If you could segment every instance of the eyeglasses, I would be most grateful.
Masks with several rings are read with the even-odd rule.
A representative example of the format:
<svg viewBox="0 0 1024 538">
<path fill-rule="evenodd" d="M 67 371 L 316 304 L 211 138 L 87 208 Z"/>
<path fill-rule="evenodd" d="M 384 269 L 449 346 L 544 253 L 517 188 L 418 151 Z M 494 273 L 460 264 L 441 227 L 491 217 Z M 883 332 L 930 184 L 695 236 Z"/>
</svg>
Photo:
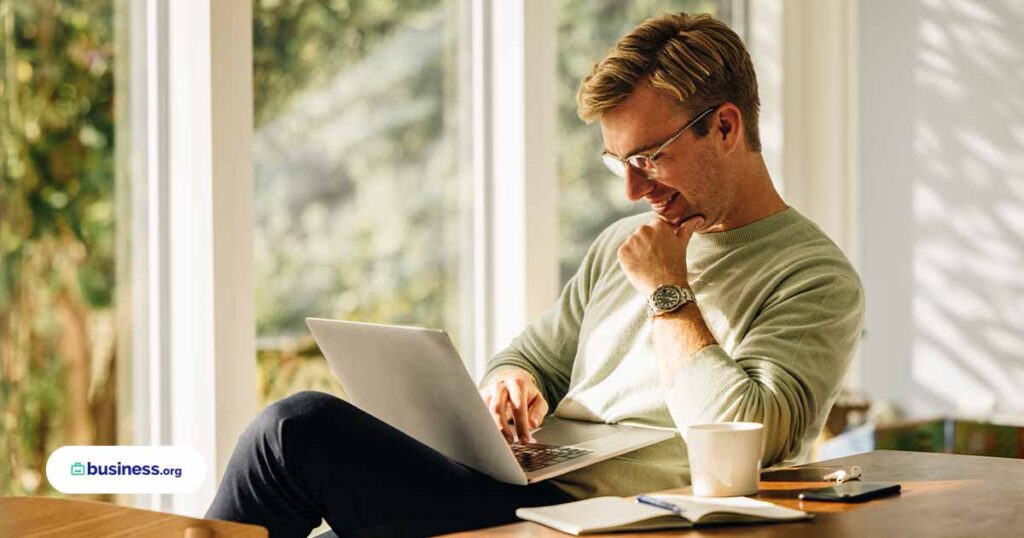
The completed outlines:
<svg viewBox="0 0 1024 538">
<path fill-rule="evenodd" d="M 631 167 L 637 172 L 649 180 L 657 176 L 658 171 L 656 160 L 663 151 L 691 127 L 709 113 L 722 105 L 715 105 L 705 110 L 688 123 L 684 127 L 658 146 L 653 153 L 639 153 L 620 159 L 606 151 L 602 153 L 601 158 L 603 162 L 613 173 L 621 178 L 625 178 L 627 165 Z"/>
</svg>

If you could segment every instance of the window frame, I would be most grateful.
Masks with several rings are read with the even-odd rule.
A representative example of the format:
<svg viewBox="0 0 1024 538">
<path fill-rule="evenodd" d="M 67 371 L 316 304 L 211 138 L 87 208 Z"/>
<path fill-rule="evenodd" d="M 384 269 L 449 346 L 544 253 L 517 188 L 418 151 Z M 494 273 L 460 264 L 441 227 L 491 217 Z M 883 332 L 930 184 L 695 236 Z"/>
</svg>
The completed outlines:
<svg viewBox="0 0 1024 538">
<path fill-rule="evenodd" d="M 197 448 L 207 462 L 207 475 L 199 492 L 188 495 L 147 495 L 134 498 L 135 505 L 201 517 L 211 500 L 238 436 L 256 413 L 255 329 L 252 266 L 252 23 L 250 0 L 197 0 L 189 3 L 166 0 L 124 0 L 126 49 L 129 54 L 120 80 L 127 80 L 129 136 L 118 157 L 131 192 L 121 213 L 129 215 L 130 268 L 124 276 L 133 298 L 121 306 L 131 324 L 120 328 L 132 337 L 123 340 L 121 356 L 130 356 L 130 374 L 120 377 L 130 385 L 131 402 L 129 443 L 140 445 L 182 445 Z"/>
<path fill-rule="evenodd" d="M 250 0 L 116 0 L 125 11 L 121 47 L 129 53 L 120 73 L 129 97 L 122 109 L 131 122 L 127 139 L 119 149 L 120 180 L 132 191 L 120 201 L 129 226 L 124 246 L 131 258 L 122 268 L 128 299 L 121 305 L 124 334 L 119 355 L 129 358 L 120 393 L 130 395 L 130 409 L 122 411 L 121 422 L 129 424 L 123 443 L 191 445 L 207 458 L 207 479 L 196 494 L 136 496 L 135 505 L 200 517 L 211 501 L 238 436 L 256 414 L 256 357 L 253 274 L 253 184 L 252 5 Z M 548 0 L 462 0 L 468 27 L 468 111 L 471 140 L 472 208 L 466 221 L 472 241 L 471 277 L 466 279 L 462 303 L 472 327 L 472 350 L 463 350 L 469 371 L 479 379 L 490 357 L 551 306 L 559 295 L 556 63 L 556 6 Z M 751 17 L 746 0 L 726 0 L 733 16 Z"/>
<path fill-rule="evenodd" d="M 474 352 L 469 367 L 479 380 L 489 358 L 508 345 L 524 326 L 547 310 L 559 294 L 558 257 L 558 209 L 557 156 L 554 147 L 557 126 L 555 5 L 548 0 L 519 0 L 503 2 L 473 1 L 471 5 L 474 22 L 474 86 L 472 94 L 475 113 L 473 128 L 474 147 L 475 203 L 474 294 L 477 298 Z"/>
</svg>

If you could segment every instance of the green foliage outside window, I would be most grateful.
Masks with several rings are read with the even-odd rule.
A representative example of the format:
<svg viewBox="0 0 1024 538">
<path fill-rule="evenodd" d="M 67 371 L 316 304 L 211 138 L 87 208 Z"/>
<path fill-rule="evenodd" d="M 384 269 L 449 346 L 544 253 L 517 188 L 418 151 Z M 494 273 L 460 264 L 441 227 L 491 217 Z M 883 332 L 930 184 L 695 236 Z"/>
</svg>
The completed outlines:
<svg viewBox="0 0 1024 538">
<path fill-rule="evenodd" d="M 254 36 L 256 127 L 253 152 L 255 184 L 255 276 L 260 400 L 264 404 L 301 389 L 339 390 L 309 336 L 303 318 L 312 316 L 446 328 L 458 342 L 460 330 L 460 263 L 464 255 L 465 177 L 460 174 L 460 104 L 458 3 L 451 1 L 358 2 L 340 1 L 256 2 Z"/>
<path fill-rule="evenodd" d="M 116 442 L 114 326 L 113 299 L 115 290 L 113 10 L 111 0 L 60 2 L 26 0 L 0 3 L 0 34 L 2 41 L 0 99 L 0 385 L 0 494 L 40 494 L 52 492 L 43 475 L 47 455 L 64 444 L 112 444 Z"/>
</svg>

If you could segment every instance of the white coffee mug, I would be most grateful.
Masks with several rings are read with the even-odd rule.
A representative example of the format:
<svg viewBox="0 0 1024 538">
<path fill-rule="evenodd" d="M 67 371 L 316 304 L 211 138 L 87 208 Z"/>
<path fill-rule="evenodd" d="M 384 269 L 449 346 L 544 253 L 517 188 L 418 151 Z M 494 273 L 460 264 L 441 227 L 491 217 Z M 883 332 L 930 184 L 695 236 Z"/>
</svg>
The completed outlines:
<svg viewBox="0 0 1024 538">
<path fill-rule="evenodd" d="M 687 428 L 685 439 L 687 444 L 693 493 L 698 496 L 718 497 L 751 495 L 757 493 L 759 488 L 759 478 L 763 449 L 763 424 L 747 422 L 722 422 L 694 425 Z"/>
</svg>

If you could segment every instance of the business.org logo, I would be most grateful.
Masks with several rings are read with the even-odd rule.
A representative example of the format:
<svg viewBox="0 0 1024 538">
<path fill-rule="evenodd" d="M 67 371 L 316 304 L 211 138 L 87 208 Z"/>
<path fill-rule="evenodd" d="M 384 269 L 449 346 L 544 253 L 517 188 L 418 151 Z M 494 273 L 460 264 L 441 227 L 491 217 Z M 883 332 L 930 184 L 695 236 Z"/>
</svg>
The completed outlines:
<svg viewBox="0 0 1024 538">
<path fill-rule="evenodd" d="M 51 453 L 46 465 L 46 476 L 55 489 L 63 493 L 193 493 L 201 487 L 206 477 L 206 466 L 204 457 L 195 448 L 184 446 L 64 446 Z"/>
<path fill-rule="evenodd" d="M 71 476 L 173 476 L 179 479 L 182 475 L 182 468 L 178 467 L 162 467 L 154 464 L 136 465 L 128 465 L 118 461 L 116 464 L 102 465 L 95 465 L 91 462 L 86 462 L 84 465 L 80 462 L 76 462 L 71 465 Z"/>
</svg>

